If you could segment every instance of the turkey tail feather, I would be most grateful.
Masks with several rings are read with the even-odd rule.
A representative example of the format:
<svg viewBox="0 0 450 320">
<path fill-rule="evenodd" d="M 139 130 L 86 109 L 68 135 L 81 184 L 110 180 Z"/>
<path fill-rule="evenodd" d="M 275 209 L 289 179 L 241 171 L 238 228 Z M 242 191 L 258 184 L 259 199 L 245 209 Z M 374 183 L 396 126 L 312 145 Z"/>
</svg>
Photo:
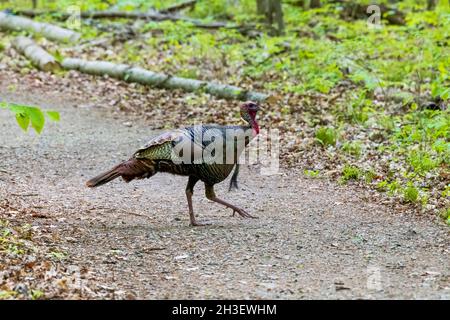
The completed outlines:
<svg viewBox="0 0 450 320">
<path fill-rule="evenodd" d="M 143 160 L 135 159 L 130 159 L 105 172 L 93 178 L 86 182 L 86 185 L 91 188 L 100 186 L 109 182 L 121 176 L 126 182 L 136 179 L 148 178 L 156 173 L 154 163 Z"/>
<path fill-rule="evenodd" d="M 120 172 L 118 170 L 119 165 L 110 170 L 95 177 L 86 182 L 86 185 L 91 188 L 99 186 L 107 183 L 121 176 Z"/>
</svg>

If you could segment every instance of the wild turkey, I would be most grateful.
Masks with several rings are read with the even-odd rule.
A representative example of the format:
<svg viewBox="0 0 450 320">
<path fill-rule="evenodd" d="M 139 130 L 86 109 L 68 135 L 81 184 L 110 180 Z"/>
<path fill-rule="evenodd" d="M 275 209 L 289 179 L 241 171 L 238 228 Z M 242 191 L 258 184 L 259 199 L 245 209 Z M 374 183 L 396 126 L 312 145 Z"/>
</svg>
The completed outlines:
<svg viewBox="0 0 450 320">
<path fill-rule="evenodd" d="M 126 182 L 136 179 L 149 178 L 158 172 L 165 172 L 189 177 L 186 190 L 191 226 L 204 225 L 196 221 L 193 210 L 192 197 L 195 184 L 200 180 L 205 183 L 205 194 L 208 199 L 226 206 L 233 210 L 233 216 L 236 212 L 241 216 L 247 218 L 255 218 L 242 209 L 216 197 L 214 190 L 214 185 L 226 179 L 231 172 L 244 148 L 259 132 L 259 127 L 255 115 L 260 108 L 255 102 L 246 102 L 241 106 L 240 111 L 241 117 L 249 124 L 240 126 L 198 125 L 166 132 L 152 139 L 143 147 L 137 150 L 131 158 L 108 171 L 93 178 L 85 184 L 89 187 L 97 187 L 120 177 Z M 230 188 L 237 182 L 238 166 L 231 181 Z M 209 138 L 205 138 L 207 134 Z"/>
</svg>

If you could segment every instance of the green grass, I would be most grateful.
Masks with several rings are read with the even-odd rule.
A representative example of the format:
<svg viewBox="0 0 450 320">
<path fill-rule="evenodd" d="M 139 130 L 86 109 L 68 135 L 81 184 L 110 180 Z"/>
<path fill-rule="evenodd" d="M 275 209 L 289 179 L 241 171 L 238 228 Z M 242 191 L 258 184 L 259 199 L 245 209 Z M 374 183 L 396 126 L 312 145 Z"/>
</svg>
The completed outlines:
<svg viewBox="0 0 450 320">
<path fill-rule="evenodd" d="M 431 154 L 428 153 L 423 151 L 412 151 L 408 157 L 408 161 L 411 166 L 415 172 L 420 173 L 425 173 L 432 170 L 437 167 L 440 163 L 441 162 L 437 159 L 433 159 Z"/>
<path fill-rule="evenodd" d="M 444 208 L 446 209 L 442 209 L 439 214 L 440 218 L 442 218 L 450 227 L 450 208 Z"/>
<path fill-rule="evenodd" d="M 350 142 L 345 142 L 342 146 L 342 150 L 346 153 L 350 155 L 354 156 L 357 158 L 361 156 L 362 152 L 362 146 L 361 142 L 357 141 L 352 141 Z"/>
<path fill-rule="evenodd" d="M 342 179 L 341 177 L 342 182 L 346 182 L 350 180 L 357 180 L 364 175 L 363 174 L 363 173 L 358 167 L 350 165 L 345 165 L 342 171 Z"/>
<path fill-rule="evenodd" d="M 320 143 L 321 145 L 326 147 L 329 146 L 333 146 L 336 144 L 337 140 L 337 132 L 334 128 L 328 127 L 321 127 L 316 130 L 316 131 L 315 135 L 316 141 Z"/>
<path fill-rule="evenodd" d="M 27 250 L 22 237 L 21 238 L 22 232 L 22 228 L 17 230 L 13 229 L 9 224 L 8 221 L 4 221 L 0 220 L 0 254 L 4 254 L 12 256 L 16 256 L 24 254 Z M 17 234 L 17 232 L 18 231 L 21 233 Z"/>
<path fill-rule="evenodd" d="M 408 185 L 403 191 L 403 197 L 405 201 L 413 203 L 417 202 L 419 199 L 419 190 L 415 187 L 412 185 Z"/>
</svg>

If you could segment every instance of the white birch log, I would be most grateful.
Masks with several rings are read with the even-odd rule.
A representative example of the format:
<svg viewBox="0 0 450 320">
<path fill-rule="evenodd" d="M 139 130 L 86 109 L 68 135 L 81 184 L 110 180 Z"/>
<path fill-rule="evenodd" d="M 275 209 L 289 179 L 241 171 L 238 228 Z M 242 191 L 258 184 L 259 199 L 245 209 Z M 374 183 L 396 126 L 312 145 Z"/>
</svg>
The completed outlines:
<svg viewBox="0 0 450 320">
<path fill-rule="evenodd" d="M 270 96 L 259 92 L 250 91 L 234 86 L 222 84 L 216 82 L 204 81 L 195 79 L 183 78 L 155 72 L 144 69 L 123 64 L 118 64 L 102 61 L 88 61 L 80 59 L 70 58 L 62 60 L 62 68 L 69 70 L 77 70 L 83 73 L 100 76 L 105 75 L 125 81 L 138 83 L 154 87 L 168 89 L 180 89 L 189 92 L 205 92 L 217 97 L 226 99 L 247 100 L 263 102 Z"/>
<path fill-rule="evenodd" d="M 82 36 L 78 33 L 68 29 L 46 23 L 38 22 L 32 20 L 28 18 L 13 15 L 0 12 L 0 29 L 4 29 L 14 31 L 26 31 L 43 36 L 47 39 L 62 42 L 74 42 L 78 40 Z"/>
<path fill-rule="evenodd" d="M 47 72 L 54 72 L 60 68 L 59 63 L 55 60 L 53 56 L 48 53 L 42 48 L 29 38 L 23 36 L 19 36 L 13 40 L 12 45 L 15 49 L 26 57 L 31 60 L 34 65 L 41 70 Z"/>
</svg>

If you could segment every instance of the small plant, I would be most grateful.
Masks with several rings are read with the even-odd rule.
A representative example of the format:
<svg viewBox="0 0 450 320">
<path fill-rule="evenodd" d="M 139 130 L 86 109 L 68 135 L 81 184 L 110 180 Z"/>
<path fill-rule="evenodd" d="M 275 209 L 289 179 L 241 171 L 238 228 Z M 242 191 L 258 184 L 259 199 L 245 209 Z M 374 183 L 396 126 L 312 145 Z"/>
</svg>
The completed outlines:
<svg viewBox="0 0 450 320">
<path fill-rule="evenodd" d="M 449 226 L 450 226 L 450 208 L 446 208 L 448 209 L 443 209 L 440 214 L 440 215 Z"/>
<path fill-rule="evenodd" d="M 378 122 L 379 126 L 388 132 L 390 132 L 394 130 L 395 128 L 395 122 L 393 118 L 389 116 L 385 115 L 382 115 L 378 120 Z"/>
<path fill-rule="evenodd" d="M 401 189 L 401 186 L 398 180 L 396 180 L 386 184 L 386 189 L 389 195 L 394 195 L 398 192 L 397 191 Z"/>
<path fill-rule="evenodd" d="M 443 190 L 441 194 L 442 194 L 442 197 L 450 197 L 450 184 L 446 186 L 444 190 Z"/>
<path fill-rule="evenodd" d="M 39 290 L 31 290 L 31 299 L 33 300 L 37 300 L 42 297 L 44 296 L 44 292 L 43 292 Z"/>
<path fill-rule="evenodd" d="M 8 290 L 9 291 L 4 290 L 0 290 L 0 300 L 9 299 L 17 295 L 18 294 L 14 291 Z"/>
<path fill-rule="evenodd" d="M 350 180 L 355 180 L 359 179 L 362 175 L 362 173 L 360 169 L 358 167 L 349 165 L 345 165 L 342 172 L 342 182 L 346 182 Z"/>
<path fill-rule="evenodd" d="M 55 259 L 56 260 L 64 260 L 66 257 L 66 253 L 63 252 L 53 251 L 48 254 L 49 256 L 50 257 Z"/>
<path fill-rule="evenodd" d="M 371 169 L 370 169 L 364 173 L 364 179 L 366 183 L 370 184 L 374 180 L 377 175 L 375 171 Z"/>
<path fill-rule="evenodd" d="M 318 128 L 315 134 L 316 141 L 317 141 L 323 146 L 333 146 L 336 144 L 337 138 L 337 133 L 335 129 L 330 127 L 322 127 Z"/>
<path fill-rule="evenodd" d="M 318 170 L 304 170 L 304 174 L 308 177 L 313 178 L 318 178 L 320 174 L 320 171 Z"/>
<path fill-rule="evenodd" d="M 372 110 L 370 106 L 371 106 L 372 102 L 366 98 L 366 92 L 363 90 L 356 94 L 352 100 L 347 106 L 347 108 L 345 111 L 345 115 L 347 119 L 350 123 L 358 124 L 363 125 L 369 118 L 369 114 Z"/>
<path fill-rule="evenodd" d="M 439 165 L 439 161 L 437 160 L 432 159 L 431 155 L 429 153 L 422 151 L 412 151 L 408 159 L 409 163 L 417 173 L 425 173 L 435 168 Z"/>
<path fill-rule="evenodd" d="M 387 191 L 388 186 L 388 182 L 385 180 L 381 180 L 383 181 L 378 182 L 376 186 L 376 189 L 380 191 Z"/>
<path fill-rule="evenodd" d="M 405 200 L 405 201 L 413 203 L 417 202 L 419 199 L 419 190 L 411 184 L 409 184 L 403 191 L 403 197 Z"/>
<path fill-rule="evenodd" d="M 353 156 L 357 157 L 361 157 L 360 156 L 362 152 L 362 146 L 360 142 L 358 141 L 354 141 L 352 142 L 345 142 L 342 147 L 342 150 L 346 153 Z"/>
</svg>

